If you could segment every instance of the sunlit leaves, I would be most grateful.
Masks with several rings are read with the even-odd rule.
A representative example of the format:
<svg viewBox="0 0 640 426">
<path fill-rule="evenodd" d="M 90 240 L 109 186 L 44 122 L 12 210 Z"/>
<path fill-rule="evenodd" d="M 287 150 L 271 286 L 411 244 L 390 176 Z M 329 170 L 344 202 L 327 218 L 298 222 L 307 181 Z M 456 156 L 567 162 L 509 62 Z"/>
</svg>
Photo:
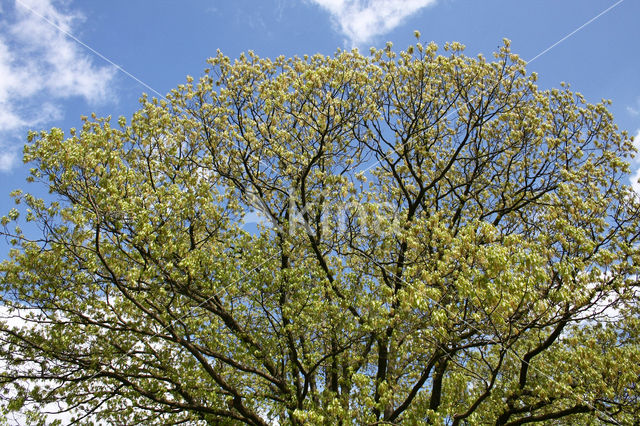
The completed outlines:
<svg viewBox="0 0 640 426">
<path fill-rule="evenodd" d="M 189 77 L 164 99 L 142 97 L 140 110 L 129 119 L 84 118 L 82 129 L 31 133 L 25 151 L 33 181 L 48 187 L 52 197 L 41 199 L 20 191 L 13 194 L 18 206 L 1 219 L 16 248 L 2 267 L 2 304 L 20 325 L 0 325 L 9 409 L 58 401 L 75 411 L 118 423 L 160 423 L 337 424 L 340 420 L 358 423 L 521 423 L 563 418 L 567 422 L 629 421 L 637 416 L 638 322 L 637 286 L 639 203 L 622 181 L 634 150 L 627 133 L 619 132 L 604 102 L 594 105 L 566 86 L 544 92 L 506 41 L 492 59 L 465 57 L 461 43 L 417 45 L 398 53 L 389 45 L 366 56 L 355 50 L 292 58 L 261 58 L 251 51 L 234 60 L 217 53 L 200 79 Z M 42 238 L 31 241 L 16 227 L 23 218 L 41 228 Z M 33 395 L 28 383 L 49 385 L 46 400 Z M 242 226 L 252 212 L 263 218 L 250 232 Z"/>
</svg>

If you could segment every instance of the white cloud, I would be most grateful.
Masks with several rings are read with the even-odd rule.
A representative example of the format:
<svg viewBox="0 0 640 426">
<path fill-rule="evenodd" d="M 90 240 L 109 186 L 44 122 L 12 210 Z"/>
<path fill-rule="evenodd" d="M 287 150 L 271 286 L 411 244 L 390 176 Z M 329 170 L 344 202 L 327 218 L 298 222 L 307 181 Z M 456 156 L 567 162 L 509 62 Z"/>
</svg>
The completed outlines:
<svg viewBox="0 0 640 426">
<path fill-rule="evenodd" d="M 635 148 L 639 151 L 638 156 L 636 158 L 636 160 L 640 160 L 639 155 L 640 157 L 640 129 L 638 129 L 636 134 L 633 138 L 633 144 Z"/>
<path fill-rule="evenodd" d="M 4 152 L 0 153 L 0 171 L 5 172 L 10 171 L 15 163 L 16 163 L 16 159 L 17 157 L 14 151 L 7 151 L 9 152 Z"/>
<path fill-rule="evenodd" d="M 633 116 L 637 116 L 640 115 L 640 96 L 639 99 L 638 97 L 634 106 L 627 106 L 626 109 L 629 114 Z"/>
<path fill-rule="evenodd" d="M 370 41 L 375 37 L 386 33 L 394 29 L 406 18 L 423 8 L 436 3 L 437 0 L 309 0 L 326 10 L 330 13 L 340 31 L 348 38 L 352 45 L 358 45 Z"/>
<path fill-rule="evenodd" d="M 113 67 L 96 65 L 92 57 L 61 31 L 73 33 L 75 25 L 82 20 L 82 16 L 65 8 L 69 1 L 45 0 L 15 0 L 11 6 L 3 4 L 3 17 L 0 21 L 0 103 L 0 150 L 7 151 L 7 139 L 15 139 L 18 133 L 21 138 L 26 129 L 62 117 L 63 111 L 58 102 L 73 97 L 80 97 L 91 103 L 103 102 L 114 98 L 109 90 L 116 71 Z M 0 170 L 6 171 L 11 162 L 5 153 L 0 158 Z"/>
</svg>

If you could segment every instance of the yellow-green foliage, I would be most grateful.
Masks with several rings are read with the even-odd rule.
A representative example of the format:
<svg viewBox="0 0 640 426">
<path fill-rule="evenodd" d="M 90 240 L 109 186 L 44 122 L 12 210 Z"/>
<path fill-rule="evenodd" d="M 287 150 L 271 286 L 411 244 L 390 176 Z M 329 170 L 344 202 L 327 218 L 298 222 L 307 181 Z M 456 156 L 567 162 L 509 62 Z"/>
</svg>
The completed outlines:
<svg viewBox="0 0 640 426">
<path fill-rule="evenodd" d="M 83 127 L 66 135 L 59 129 L 31 134 L 24 153 L 34 181 L 50 188 L 46 201 L 19 190 L 13 195 L 20 204 L 1 221 L 15 248 L 1 267 L 2 315 L 22 317 L 0 324 L 1 381 L 7 410 L 22 411 L 35 419 L 39 406 L 58 401 L 77 415 L 114 424 L 169 424 L 175 422 L 222 424 L 517 424 L 551 421 L 561 424 L 630 424 L 638 415 L 638 303 L 636 291 L 640 220 L 638 199 L 622 181 L 633 153 L 631 140 L 615 126 L 605 104 L 590 104 L 566 87 L 543 92 L 507 43 L 491 59 L 465 57 L 461 44 L 412 46 L 407 50 L 338 51 L 334 56 L 263 59 L 250 52 L 233 61 L 218 52 L 200 79 L 189 78 L 163 100 L 143 98 L 132 120 L 85 118 Z M 36 224 L 43 234 L 34 240 L 13 226 L 23 220 Z M 264 218 L 255 230 L 247 231 L 242 222 L 252 210 Z"/>
</svg>

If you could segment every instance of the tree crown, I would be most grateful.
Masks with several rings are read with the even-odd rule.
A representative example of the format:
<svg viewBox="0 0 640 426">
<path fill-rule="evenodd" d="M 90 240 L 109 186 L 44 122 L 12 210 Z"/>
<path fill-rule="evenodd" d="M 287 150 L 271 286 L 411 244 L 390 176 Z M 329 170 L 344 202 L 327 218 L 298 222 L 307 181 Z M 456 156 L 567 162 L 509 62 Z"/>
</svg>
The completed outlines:
<svg viewBox="0 0 640 426">
<path fill-rule="evenodd" d="M 26 206 L 26 220 L 40 226 L 42 238 L 31 239 L 6 227 L 19 218 L 17 209 L 1 220 L 16 247 L 0 268 L 3 310 L 24 323 L 0 322 L 1 355 L 7 368 L 0 376 L 10 401 L 6 409 L 22 411 L 60 401 L 82 419 L 98 418 L 117 422 L 291 424 L 359 423 L 516 424 L 547 421 L 625 423 L 638 416 L 637 379 L 639 373 L 637 287 L 639 200 L 622 182 L 635 149 L 627 134 L 618 130 L 604 102 L 593 105 L 567 87 L 542 91 L 506 42 L 492 60 L 466 57 L 459 43 L 438 47 L 419 43 L 397 54 L 390 44 L 365 56 L 355 50 L 296 58 L 263 59 L 251 52 L 233 61 L 218 52 L 198 81 L 190 77 L 162 100 L 143 98 L 132 120 L 86 117 L 80 130 L 30 133 L 24 160 L 32 164 L 31 180 L 47 186 L 54 199 L 46 200 L 18 191 L 13 195 Z M 242 224 L 253 210 L 264 218 L 251 233 Z"/>
</svg>

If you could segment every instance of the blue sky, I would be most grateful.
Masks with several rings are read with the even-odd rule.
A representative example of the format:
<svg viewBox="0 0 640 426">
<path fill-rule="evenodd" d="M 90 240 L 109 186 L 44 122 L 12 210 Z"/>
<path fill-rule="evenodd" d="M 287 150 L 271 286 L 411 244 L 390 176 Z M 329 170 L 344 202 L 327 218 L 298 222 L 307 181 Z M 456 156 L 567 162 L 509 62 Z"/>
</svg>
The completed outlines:
<svg viewBox="0 0 640 426">
<path fill-rule="evenodd" d="M 130 116 L 138 107 L 138 99 L 142 93 L 163 94 L 185 81 L 187 75 L 199 76 L 205 65 L 205 60 L 219 49 L 232 58 L 249 49 L 262 56 L 295 55 L 319 53 L 330 55 L 338 48 L 358 47 L 365 52 L 371 46 L 381 47 L 390 40 L 399 50 L 414 42 L 413 31 L 420 30 L 423 41 L 458 41 L 466 45 L 468 56 L 483 53 L 488 56 L 501 45 L 504 37 L 512 39 L 512 50 L 530 62 L 528 69 L 539 74 L 541 88 L 557 87 L 564 80 L 594 103 L 604 98 L 613 100 L 611 109 L 619 126 L 634 135 L 640 133 L 640 0 L 239 0 L 233 1 L 211 0 L 0 0 L 0 180 L 0 216 L 14 206 L 8 194 L 15 188 L 29 188 L 24 181 L 28 168 L 21 163 L 21 150 L 28 130 L 80 127 L 80 116 L 94 112 L 100 116 Z"/>
<path fill-rule="evenodd" d="M 296 55 L 319 53 L 330 55 L 338 48 L 358 47 L 366 52 L 370 46 L 382 47 L 389 40 L 400 50 L 414 42 L 413 30 L 421 31 L 423 41 L 458 41 L 466 45 L 468 55 L 484 54 L 488 56 L 500 46 L 504 37 L 512 40 L 512 50 L 530 62 L 528 69 L 539 74 L 541 88 L 557 87 L 564 80 L 593 103 L 607 98 L 613 101 L 611 109 L 620 128 L 640 136 L 640 0 L 200 0 L 0 0 L 0 217 L 14 206 L 8 192 L 17 188 L 40 192 L 43 188 L 31 188 L 24 182 L 29 168 L 21 163 L 21 151 L 28 130 L 81 127 L 80 116 L 94 112 L 100 116 L 130 116 L 138 107 L 138 99 L 142 93 L 163 94 L 185 81 L 187 75 L 199 76 L 208 57 L 215 55 L 217 48 L 234 59 L 243 51 L 253 50 L 261 56 Z M 0 239 L 0 259 L 6 252 L 6 244 Z M 640 175 L 639 161 L 632 165 L 637 179 Z"/>
</svg>

